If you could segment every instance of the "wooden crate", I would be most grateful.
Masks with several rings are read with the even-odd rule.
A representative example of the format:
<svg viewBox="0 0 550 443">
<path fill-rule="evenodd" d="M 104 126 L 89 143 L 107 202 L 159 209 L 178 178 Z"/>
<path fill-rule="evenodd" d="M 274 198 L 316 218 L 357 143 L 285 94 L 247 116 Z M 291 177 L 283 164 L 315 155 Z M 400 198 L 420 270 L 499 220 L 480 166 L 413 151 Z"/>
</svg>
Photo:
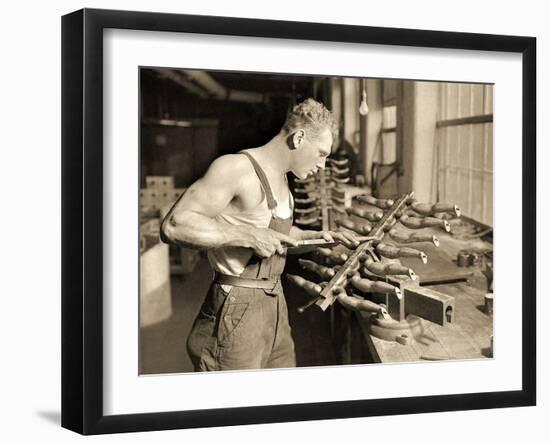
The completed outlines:
<svg viewBox="0 0 550 443">
<path fill-rule="evenodd" d="M 174 189 L 174 178 L 171 176 L 146 176 L 146 188 L 150 189 L 163 190 L 170 190 Z"/>
</svg>

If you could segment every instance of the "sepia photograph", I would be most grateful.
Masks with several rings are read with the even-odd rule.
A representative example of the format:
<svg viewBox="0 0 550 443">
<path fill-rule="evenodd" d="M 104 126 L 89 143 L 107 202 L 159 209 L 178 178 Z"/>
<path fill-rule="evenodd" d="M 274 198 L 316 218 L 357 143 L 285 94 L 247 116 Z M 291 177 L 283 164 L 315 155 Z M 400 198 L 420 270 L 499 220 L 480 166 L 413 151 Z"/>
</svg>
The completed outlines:
<svg viewBox="0 0 550 443">
<path fill-rule="evenodd" d="M 235 371 L 392 363 L 436 364 L 442 361 L 492 359 L 494 354 L 493 229 L 493 84 L 402 79 L 337 77 L 275 73 L 202 70 L 172 67 L 143 66 L 139 68 L 139 281 L 139 375 L 155 375 L 215 371 Z"/>
</svg>

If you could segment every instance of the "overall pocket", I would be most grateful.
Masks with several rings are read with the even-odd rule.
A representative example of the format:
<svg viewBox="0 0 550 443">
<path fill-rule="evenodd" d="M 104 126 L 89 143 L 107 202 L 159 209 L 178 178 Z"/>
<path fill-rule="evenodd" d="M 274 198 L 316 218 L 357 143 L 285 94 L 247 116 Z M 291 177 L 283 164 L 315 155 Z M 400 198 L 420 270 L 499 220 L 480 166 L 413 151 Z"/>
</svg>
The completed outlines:
<svg viewBox="0 0 550 443">
<path fill-rule="evenodd" d="M 231 292 L 232 296 L 226 298 L 221 314 L 218 329 L 218 342 L 220 346 L 226 346 L 230 343 L 236 332 L 244 325 L 247 315 L 246 316 L 249 306 L 249 302 L 245 302 L 237 300 L 234 294 L 238 292 L 234 287 Z"/>
<path fill-rule="evenodd" d="M 215 321 L 221 313 L 227 297 L 227 293 L 218 283 L 213 283 L 210 288 L 206 297 L 200 309 L 199 316 L 210 320 Z"/>
</svg>

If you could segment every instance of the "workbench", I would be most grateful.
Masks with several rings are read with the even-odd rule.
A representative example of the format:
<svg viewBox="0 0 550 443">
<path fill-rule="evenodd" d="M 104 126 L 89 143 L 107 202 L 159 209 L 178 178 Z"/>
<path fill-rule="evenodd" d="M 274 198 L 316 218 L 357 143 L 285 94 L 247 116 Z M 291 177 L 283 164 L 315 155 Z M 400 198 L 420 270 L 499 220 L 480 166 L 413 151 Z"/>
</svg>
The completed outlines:
<svg viewBox="0 0 550 443">
<path fill-rule="evenodd" d="M 430 279 L 435 275 L 470 274 L 468 281 L 431 285 L 430 288 L 455 298 L 455 310 L 453 322 L 443 326 L 421 318 L 422 330 L 421 334 L 415 336 L 410 344 L 403 344 L 382 340 L 371 335 L 368 329 L 368 318 L 373 314 L 362 312 L 353 312 L 348 321 L 349 327 L 358 327 L 359 331 L 347 332 L 350 340 L 361 340 L 360 346 L 356 343 L 347 343 L 347 352 L 343 352 L 345 363 L 359 362 L 358 358 L 352 356 L 353 350 L 361 346 L 366 347 L 371 362 L 396 362 L 434 360 L 491 358 L 493 354 L 491 344 L 493 333 L 493 313 L 486 313 L 485 298 L 487 291 L 487 279 L 481 267 L 458 267 L 455 260 L 458 250 L 469 248 L 490 249 L 492 245 L 480 239 L 462 240 L 440 234 L 441 246 L 437 249 L 430 246 L 412 245 L 427 252 L 430 264 L 425 266 L 426 272 L 422 272 L 422 266 L 407 259 L 402 259 L 403 265 L 413 267 L 420 278 Z M 408 321 L 415 317 L 407 317 Z"/>
<path fill-rule="evenodd" d="M 488 358 L 492 357 L 491 344 L 491 337 L 493 333 L 492 315 L 485 314 L 484 300 L 485 292 L 471 286 L 467 283 L 458 283 L 432 286 L 436 290 L 455 297 L 455 317 L 453 322 L 442 326 L 427 320 L 422 319 L 423 331 L 421 335 L 416 337 L 410 344 L 406 345 L 379 339 L 369 334 L 368 329 L 368 314 L 363 312 L 356 313 L 362 336 L 374 362 L 397 362 L 427 360 L 439 360 L 481 358 Z"/>
</svg>

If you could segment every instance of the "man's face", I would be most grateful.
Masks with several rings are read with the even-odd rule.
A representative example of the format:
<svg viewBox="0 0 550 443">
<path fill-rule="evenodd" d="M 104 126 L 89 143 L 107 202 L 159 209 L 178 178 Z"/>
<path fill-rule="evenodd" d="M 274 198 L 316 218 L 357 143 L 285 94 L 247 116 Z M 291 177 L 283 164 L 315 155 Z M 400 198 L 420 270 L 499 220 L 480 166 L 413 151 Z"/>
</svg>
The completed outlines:
<svg viewBox="0 0 550 443">
<path fill-rule="evenodd" d="M 326 159 L 331 152 L 331 148 L 333 141 L 331 131 L 326 127 L 322 132 L 314 135 L 311 131 L 303 130 L 304 134 L 300 141 L 296 141 L 300 139 L 300 129 L 293 137 L 295 148 L 292 152 L 292 164 L 291 170 L 296 177 L 303 179 L 314 174 L 320 169 L 324 169 L 325 165 Z"/>
</svg>

